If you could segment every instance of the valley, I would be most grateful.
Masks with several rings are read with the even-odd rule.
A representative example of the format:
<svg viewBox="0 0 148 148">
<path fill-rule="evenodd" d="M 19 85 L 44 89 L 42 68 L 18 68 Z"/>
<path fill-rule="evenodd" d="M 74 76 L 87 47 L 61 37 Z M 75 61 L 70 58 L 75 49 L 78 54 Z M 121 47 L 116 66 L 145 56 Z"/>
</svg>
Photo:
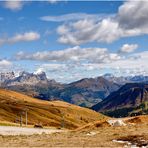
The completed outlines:
<svg viewBox="0 0 148 148">
<path fill-rule="evenodd" d="M 20 72 L 19 76 L 15 76 L 14 72 L 6 73 L 1 74 L 1 88 L 5 88 L 11 90 L 17 91 L 26 95 L 27 95 L 44 100 L 60 100 L 64 101 L 81 106 L 88 107 L 90 107 L 95 104 L 99 102 L 106 97 L 112 92 L 116 90 L 121 86 L 111 81 L 106 80 L 102 77 L 92 78 L 86 78 L 67 84 L 62 84 L 51 79 L 48 79 L 44 71 L 36 74 L 23 71 L 24 72 Z"/>
<path fill-rule="evenodd" d="M 34 0 L 0 0 L 0 147 L 16 147 L 20 148 L 27 147 L 31 148 L 34 147 L 77 148 L 82 147 L 91 148 L 148 148 L 148 40 L 148 0 Z"/>
<path fill-rule="evenodd" d="M 116 117 L 120 117 L 133 116 L 143 114 L 148 114 L 148 87 L 147 83 L 128 83 L 124 85 L 120 88 L 120 89 L 112 93 L 105 99 L 101 102 L 93 106 L 92 109 L 103 113 L 109 116 Z"/>
<path fill-rule="evenodd" d="M 60 101 L 52 101 L 42 100 L 35 98 L 16 92 L 4 89 L 0 89 L 0 129 L 1 127 L 0 136 L 0 143 L 2 147 L 66 147 L 120 147 L 136 145 L 137 146 L 148 146 L 148 115 L 143 115 L 130 117 L 120 118 L 112 118 L 87 108 L 80 107 L 66 102 Z M 27 110 L 27 127 L 26 124 L 26 113 Z M 142 88 L 147 88 L 143 83 Z M 22 117 L 22 124 L 20 128 L 21 119 Z M 147 94 L 144 95 L 146 98 Z M 135 84 L 131 84 L 135 86 Z"/>
</svg>

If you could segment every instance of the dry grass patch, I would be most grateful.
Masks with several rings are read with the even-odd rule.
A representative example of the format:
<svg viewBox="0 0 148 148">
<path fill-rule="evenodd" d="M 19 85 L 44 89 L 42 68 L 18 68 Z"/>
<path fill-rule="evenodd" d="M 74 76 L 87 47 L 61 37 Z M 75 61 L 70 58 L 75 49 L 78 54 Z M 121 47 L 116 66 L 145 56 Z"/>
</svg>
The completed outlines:
<svg viewBox="0 0 148 148">
<path fill-rule="evenodd" d="M 32 125 L 36 124 L 40 124 L 44 126 L 51 126 L 60 128 L 61 127 L 72 129 L 82 126 L 90 122 L 100 120 L 103 118 L 107 118 L 107 117 L 89 109 L 70 104 L 65 102 L 59 101 L 45 101 L 33 98 L 30 97 L 19 93 L 7 90 L 0 89 L 0 121 L 2 121 L 14 123 L 19 123 L 20 118 L 20 114 L 22 114 L 23 118 L 23 122 L 25 125 L 25 111 L 27 108 L 28 118 L 28 124 Z"/>
</svg>

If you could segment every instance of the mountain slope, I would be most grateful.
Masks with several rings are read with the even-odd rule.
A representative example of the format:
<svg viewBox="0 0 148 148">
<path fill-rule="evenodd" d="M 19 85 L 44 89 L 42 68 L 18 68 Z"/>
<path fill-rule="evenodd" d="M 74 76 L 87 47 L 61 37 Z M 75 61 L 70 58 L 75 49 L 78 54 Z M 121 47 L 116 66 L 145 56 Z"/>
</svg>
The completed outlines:
<svg viewBox="0 0 148 148">
<path fill-rule="evenodd" d="M 85 124 L 92 121 L 100 120 L 103 118 L 107 118 L 102 115 L 89 109 L 84 108 L 64 102 L 60 101 L 44 101 L 32 98 L 21 94 L 16 92 L 0 89 L 0 121 L 6 121 L 14 123 L 17 119 L 18 121 L 21 113 L 23 115 L 23 119 L 25 119 L 25 111 L 28 110 L 28 123 L 33 125 L 35 124 L 39 124 L 39 123 L 45 126 L 50 126 L 61 127 L 61 123 L 62 125 L 63 123 L 65 128 L 75 128 Z"/>
<path fill-rule="evenodd" d="M 116 90 L 120 87 L 118 84 L 111 82 L 107 80 L 102 77 L 98 77 L 96 78 L 88 78 L 82 79 L 78 81 L 68 84 L 64 89 L 61 93 L 60 98 L 65 98 L 69 99 L 68 102 L 82 106 L 89 106 L 89 107 L 99 102 L 109 95 L 112 92 Z"/>
<path fill-rule="evenodd" d="M 107 80 L 102 77 L 92 78 L 87 78 L 68 84 L 61 84 L 53 80 L 51 80 L 47 79 L 46 75 L 44 72 L 37 74 L 25 72 L 21 72 L 19 76 L 15 77 L 16 78 L 12 77 L 12 79 L 5 79 L 5 81 L 2 81 L 1 87 L 10 90 L 12 90 L 23 93 L 30 96 L 44 100 L 61 100 L 74 104 L 81 106 L 90 107 L 95 104 L 99 102 L 107 96 L 112 92 L 116 90 L 121 86 L 113 82 L 111 82 Z"/>
<path fill-rule="evenodd" d="M 119 90 L 112 93 L 105 99 L 101 102 L 93 106 L 92 109 L 101 112 L 103 112 L 109 115 L 114 116 L 126 116 L 131 114 L 135 111 L 136 113 L 136 110 L 142 113 L 147 113 L 148 91 L 148 84 L 142 83 L 128 83 L 121 87 Z M 137 113 L 138 115 L 138 112 Z"/>
</svg>

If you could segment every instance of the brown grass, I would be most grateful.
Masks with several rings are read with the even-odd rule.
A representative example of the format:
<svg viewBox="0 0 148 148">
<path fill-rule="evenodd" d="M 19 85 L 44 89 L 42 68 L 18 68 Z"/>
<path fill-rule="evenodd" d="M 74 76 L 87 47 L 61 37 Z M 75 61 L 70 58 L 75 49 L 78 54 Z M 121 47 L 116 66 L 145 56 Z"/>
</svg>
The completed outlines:
<svg viewBox="0 0 148 148">
<path fill-rule="evenodd" d="M 23 121 L 25 124 L 25 111 L 27 108 L 28 116 L 28 124 L 39 124 L 39 123 L 45 126 L 48 126 L 61 127 L 61 124 L 64 124 L 64 127 L 73 129 L 86 124 L 87 123 L 99 120 L 105 119 L 108 118 L 98 113 L 91 110 L 74 105 L 65 102 L 59 101 L 45 101 L 37 99 L 32 98 L 22 94 L 12 91 L 11 91 L 0 89 L 0 122 L 6 122 L 15 123 L 17 119 L 19 123 L 19 120 L 20 114 L 23 113 Z"/>
<path fill-rule="evenodd" d="M 148 123 L 148 119 L 147 115 L 141 115 L 143 116 L 138 116 L 131 118 L 126 121 L 128 123 L 132 123 L 139 124 L 144 123 Z"/>
<path fill-rule="evenodd" d="M 12 147 L 10 146 L 17 147 L 115 147 L 122 147 L 126 144 L 124 144 L 113 142 L 113 140 L 128 140 L 131 142 L 137 141 L 140 146 L 140 140 L 146 140 L 145 143 L 147 143 L 148 139 L 148 123 L 144 124 L 142 123 L 141 125 L 139 124 L 131 126 L 115 127 L 99 127 L 94 129 L 71 131 L 63 133 L 57 133 L 50 135 L 45 135 L 47 134 L 42 135 L 22 136 L 0 136 L 0 145 L 3 147 Z M 89 134 L 91 132 L 95 132 L 96 134 L 92 136 L 88 136 L 88 132 Z"/>
</svg>

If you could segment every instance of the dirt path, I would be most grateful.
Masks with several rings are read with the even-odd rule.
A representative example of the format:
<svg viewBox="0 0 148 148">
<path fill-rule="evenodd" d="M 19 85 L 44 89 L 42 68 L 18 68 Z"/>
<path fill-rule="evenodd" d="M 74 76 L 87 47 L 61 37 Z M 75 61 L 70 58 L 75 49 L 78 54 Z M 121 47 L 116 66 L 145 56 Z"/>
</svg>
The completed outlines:
<svg viewBox="0 0 148 148">
<path fill-rule="evenodd" d="M 42 133 L 46 134 L 50 134 L 59 132 L 63 132 L 63 130 L 56 129 L 52 128 L 48 129 L 32 128 L 19 127 L 9 126 L 0 126 L 0 135 L 27 135 L 40 134 L 44 134 Z"/>
</svg>

